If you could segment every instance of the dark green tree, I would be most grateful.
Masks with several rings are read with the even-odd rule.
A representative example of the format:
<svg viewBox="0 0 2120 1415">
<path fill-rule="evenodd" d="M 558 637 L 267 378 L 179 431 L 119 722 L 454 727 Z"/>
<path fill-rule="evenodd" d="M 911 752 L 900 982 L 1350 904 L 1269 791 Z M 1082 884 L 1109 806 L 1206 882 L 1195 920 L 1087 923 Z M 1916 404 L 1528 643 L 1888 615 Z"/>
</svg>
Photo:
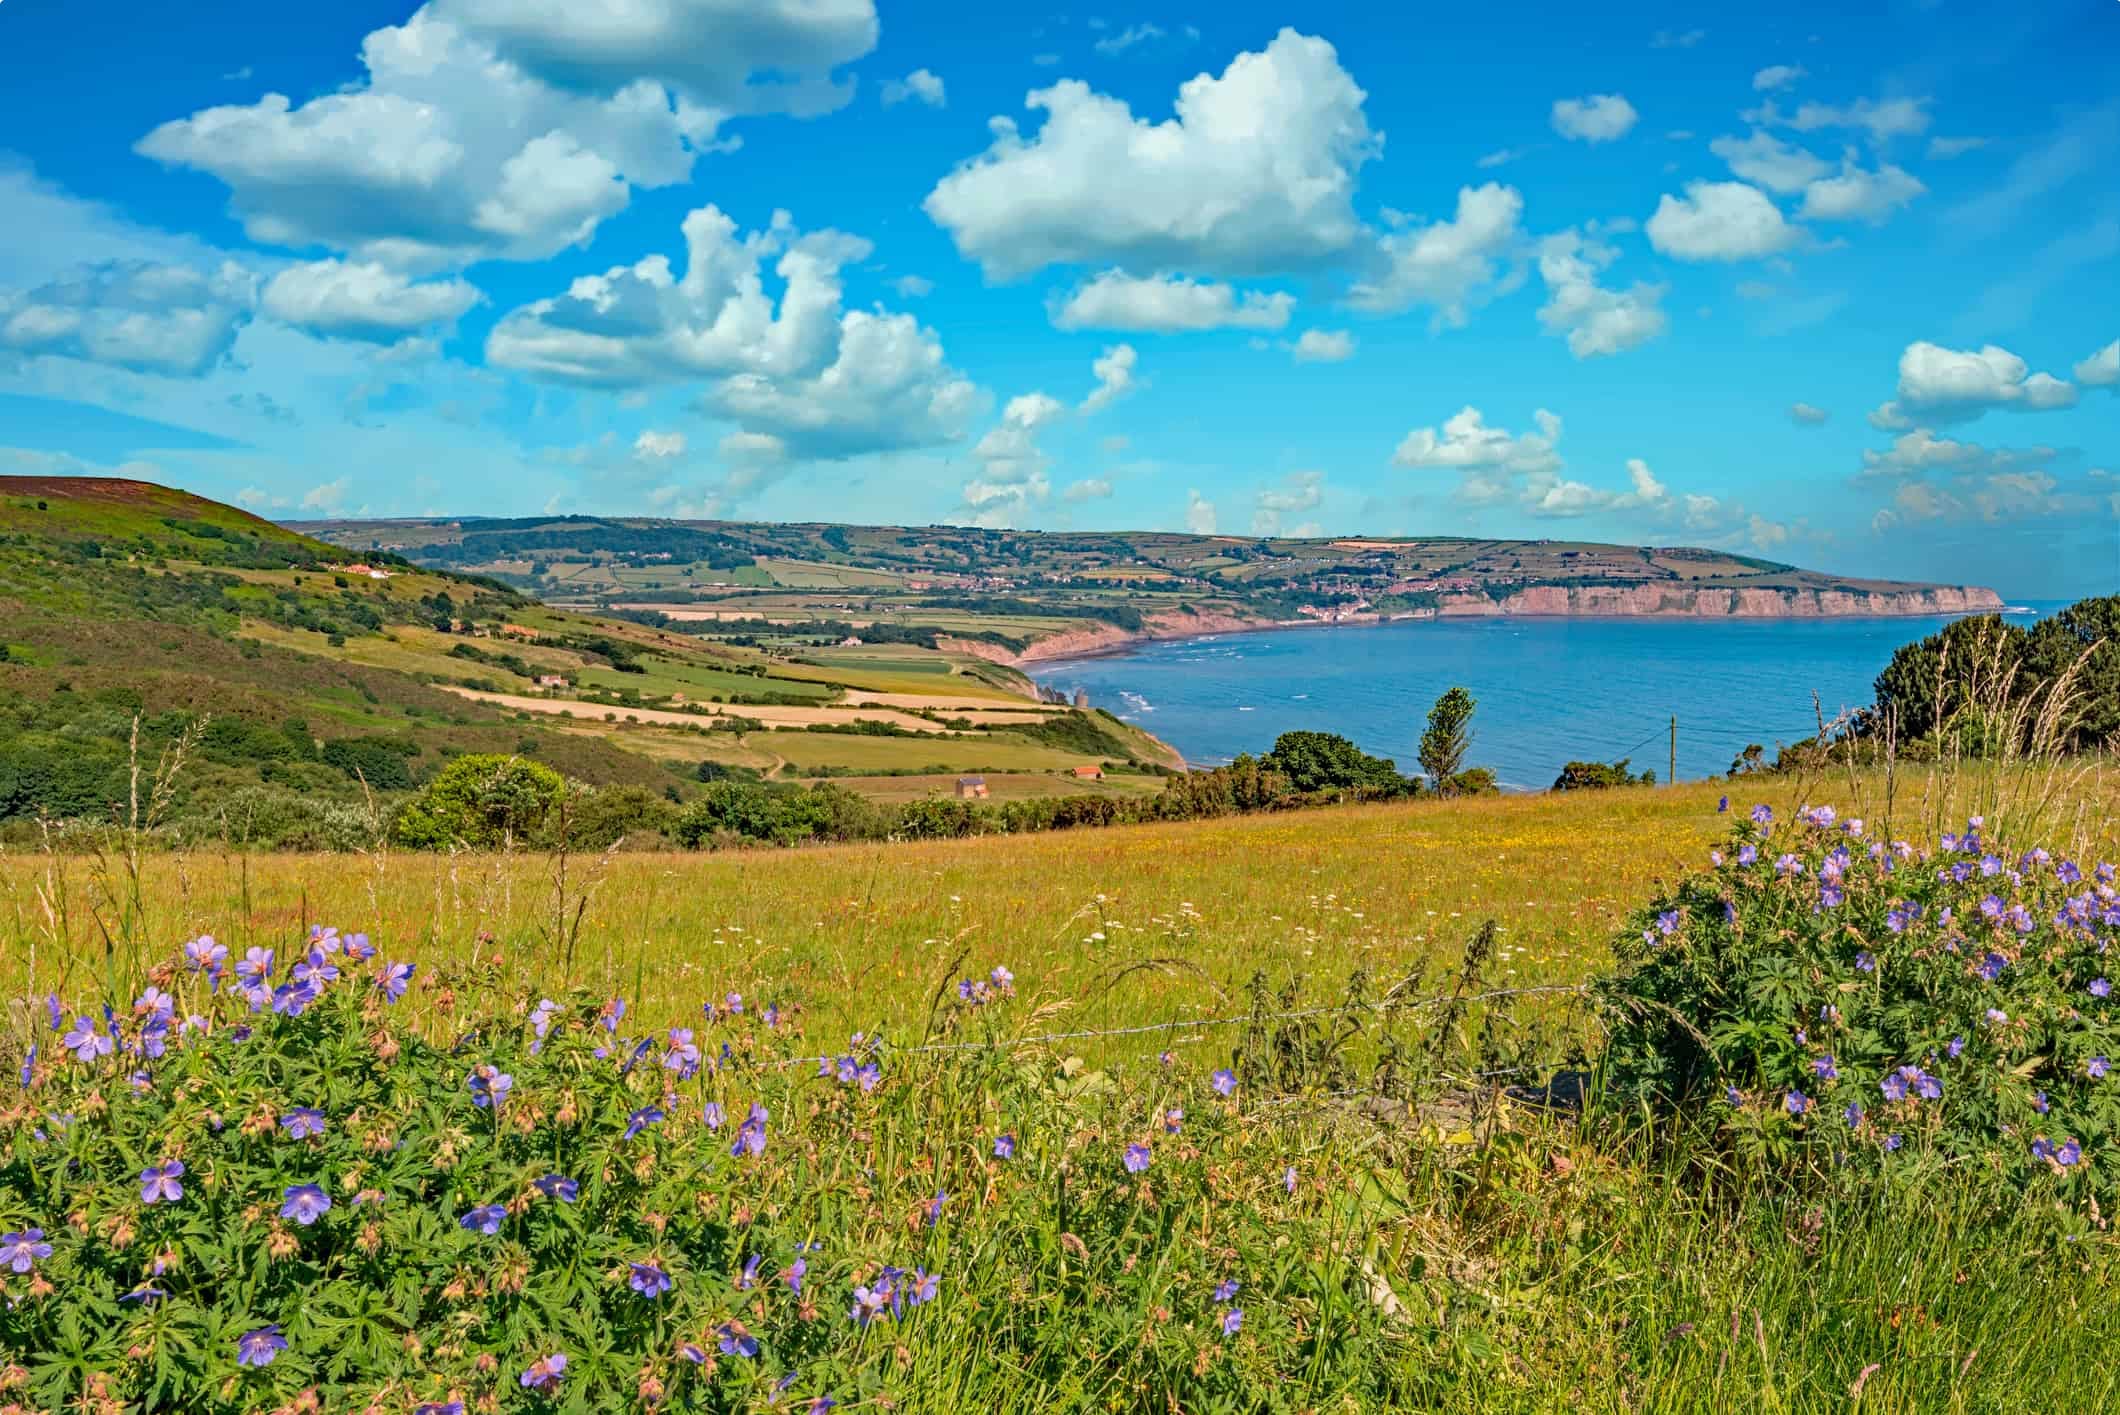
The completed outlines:
<svg viewBox="0 0 2120 1415">
<path fill-rule="evenodd" d="M 1433 788 L 1447 793 L 1450 789 L 1452 780 L 1462 772 L 1471 741 L 1469 725 L 1477 703 L 1471 694 L 1461 686 L 1453 686 L 1438 699 L 1431 710 L 1418 750 L 1419 761 Z"/>
<path fill-rule="evenodd" d="M 1396 795 L 1405 793 L 1408 784 L 1392 760 L 1366 754 L 1343 736 L 1306 730 L 1281 734 L 1261 765 L 1286 777 L 1290 789 L 1304 793 L 1338 790 L 1354 790 Z"/>
<path fill-rule="evenodd" d="M 2082 600 L 2035 624 L 2026 636 L 2020 676 L 2020 692 L 2029 697 L 2040 711 L 2047 706 L 2046 695 L 2066 678 L 2058 724 L 2061 747 L 2075 751 L 2097 750 L 2120 738 L 2120 594 Z"/>
</svg>

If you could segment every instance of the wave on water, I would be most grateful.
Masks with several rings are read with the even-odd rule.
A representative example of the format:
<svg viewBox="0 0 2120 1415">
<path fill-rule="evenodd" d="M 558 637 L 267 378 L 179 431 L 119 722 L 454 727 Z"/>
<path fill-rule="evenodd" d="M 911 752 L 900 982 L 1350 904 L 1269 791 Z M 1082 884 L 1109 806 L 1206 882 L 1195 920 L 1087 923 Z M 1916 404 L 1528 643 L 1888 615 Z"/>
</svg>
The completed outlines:
<svg viewBox="0 0 2120 1415">
<path fill-rule="evenodd" d="M 2004 615 L 2019 616 L 2036 616 L 2039 611 L 2031 606 L 2011 605 L 2002 608 L 1999 612 Z"/>
<path fill-rule="evenodd" d="M 1255 708 L 1250 706 L 1239 706 L 1236 710 L 1239 712 L 1251 712 L 1255 711 Z"/>
<path fill-rule="evenodd" d="M 1143 696 L 1132 691 L 1121 690 L 1119 694 L 1120 698 L 1134 713 L 1146 713 L 1154 711 L 1154 706 Z"/>
</svg>

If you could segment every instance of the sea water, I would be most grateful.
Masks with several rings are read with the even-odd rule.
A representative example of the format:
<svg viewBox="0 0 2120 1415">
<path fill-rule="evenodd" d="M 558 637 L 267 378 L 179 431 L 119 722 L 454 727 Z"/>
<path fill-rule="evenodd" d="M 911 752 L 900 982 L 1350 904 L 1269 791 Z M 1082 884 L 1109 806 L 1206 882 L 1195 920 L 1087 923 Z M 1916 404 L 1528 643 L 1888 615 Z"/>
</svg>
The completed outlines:
<svg viewBox="0 0 2120 1415">
<path fill-rule="evenodd" d="M 1771 759 L 1779 745 L 1815 735 L 1818 721 L 1871 703 L 1873 681 L 1896 648 L 1942 628 L 1941 618 L 1701 619 L 1496 618 L 1404 621 L 1378 625 L 1308 627 L 1145 643 L 1119 653 L 1031 666 L 1036 680 L 1066 693 L 1086 689 L 1091 703 L 1155 734 L 1198 766 L 1267 750 L 1282 731 L 1337 732 L 1413 773 L 1426 714 L 1437 697 L 1454 684 L 1467 688 L 1478 701 L 1467 764 L 1491 767 L 1507 790 L 1548 788 L 1566 762 L 1631 758 L 1633 766 L 1667 777 L 1671 718 L 1677 718 L 1677 767 L 1681 780 L 1723 773 L 1747 744 L 1760 744 Z M 2021 624 L 2059 605 L 2034 604 L 2011 615 Z"/>
</svg>

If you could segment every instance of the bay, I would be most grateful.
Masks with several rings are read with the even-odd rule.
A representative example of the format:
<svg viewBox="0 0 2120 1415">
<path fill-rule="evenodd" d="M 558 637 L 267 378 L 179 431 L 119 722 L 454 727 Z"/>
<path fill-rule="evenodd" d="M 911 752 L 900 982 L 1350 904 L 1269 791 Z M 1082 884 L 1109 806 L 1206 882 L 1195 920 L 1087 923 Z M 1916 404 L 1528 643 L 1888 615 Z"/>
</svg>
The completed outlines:
<svg viewBox="0 0 2120 1415">
<path fill-rule="evenodd" d="M 1677 764 L 1681 780 L 1722 774 L 1749 742 L 1768 751 L 1816 733 L 1813 693 L 1826 719 L 1872 701 L 1872 682 L 1896 648 L 1942 628 L 1945 618 L 1697 619 L 1495 618 L 1288 629 L 1144 643 L 1115 654 L 1031 666 L 1038 682 L 1065 692 L 1086 691 L 1091 703 L 1152 732 L 1197 765 L 1217 764 L 1243 752 L 1262 753 L 1285 730 L 1338 732 L 1412 774 L 1426 713 L 1442 691 L 1461 684 L 1478 699 L 1468 764 L 1493 768 L 1506 790 L 1545 790 L 1568 761 L 1630 759 L 1666 778 L 1670 719 L 1678 719 Z M 2036 603 L 2012 614 L 2019 624 L 2059 606 Z"/>
</svg>

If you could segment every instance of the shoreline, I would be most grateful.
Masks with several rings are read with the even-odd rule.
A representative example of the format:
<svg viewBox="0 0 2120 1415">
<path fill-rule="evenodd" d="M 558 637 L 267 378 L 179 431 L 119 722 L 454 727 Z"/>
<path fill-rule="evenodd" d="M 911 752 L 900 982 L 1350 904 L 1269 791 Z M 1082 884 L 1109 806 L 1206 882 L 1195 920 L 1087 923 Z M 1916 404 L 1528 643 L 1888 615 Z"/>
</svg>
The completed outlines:
<svg viewBox="0 0 2120 1415">
<path fill-rule="evenodd" d="M 1333 620 L 1303 618 L 1286 620 L 1244 619 L 1234 616 L 1188 616 L 1202 623 L 1166 623 L 1136 631 L 1107 625 L 1101 630 L 1065 631 L 1035 643 L 1001 661 L 1035 679 L 1037 672 L 1071 663 L 1121 657 L 1151 644 L 1205 640 L 1233 634 L 1257 634 L 1306 629 L 1371 629 L 1407 623 L 1452 620 L 1592 620 L 1608 622 L 1690 622 L 1761 623 L 1778 621 L 1883 620 L 1968 617 L 1983 614 L 2036 613 L 1997 598 L 1997 605 L 1947 609 L 1929 607 L 1831 614 L 1720 614 L 1676 612 L 1628 613 L 1521 612 L 1451 613 L 1428 610 L 1385 616 L 1362 616 Z M 1077 638 L 1091 642 L 1049 653 L 1039 651 L 1048 645 Z"/>
</svg>

